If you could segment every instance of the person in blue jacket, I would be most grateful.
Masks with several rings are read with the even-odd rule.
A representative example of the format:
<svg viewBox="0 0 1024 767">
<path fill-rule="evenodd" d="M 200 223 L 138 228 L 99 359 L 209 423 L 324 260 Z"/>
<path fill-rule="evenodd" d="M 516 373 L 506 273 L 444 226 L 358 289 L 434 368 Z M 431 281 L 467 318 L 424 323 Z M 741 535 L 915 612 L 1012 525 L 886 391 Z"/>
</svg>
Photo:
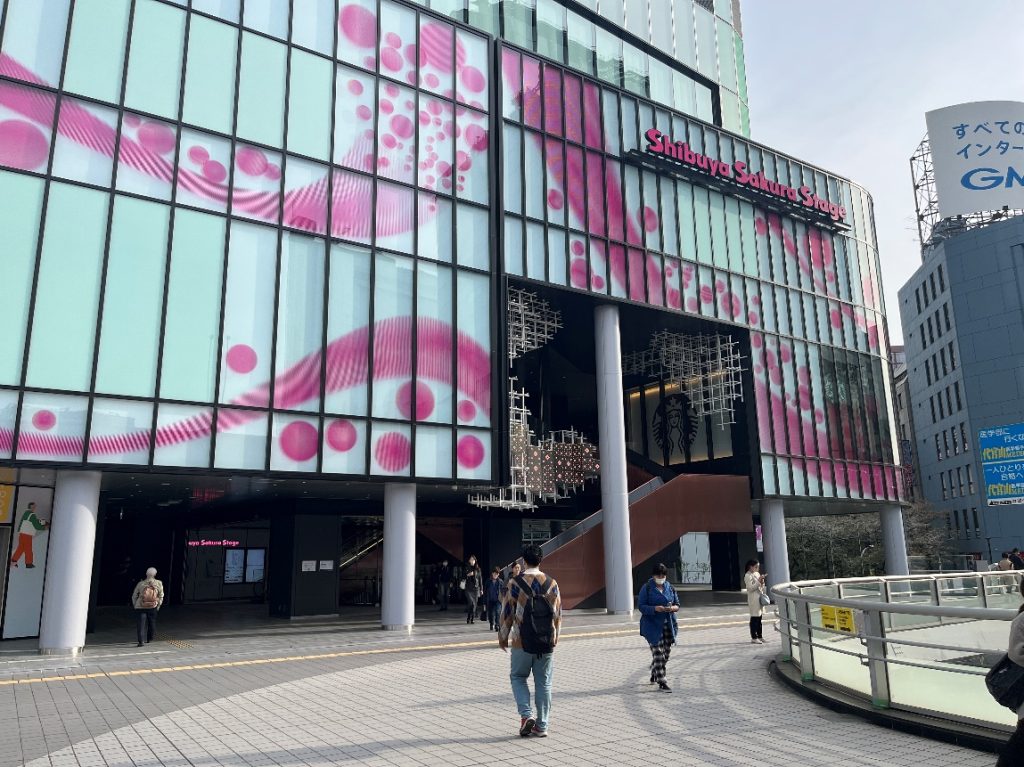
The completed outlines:
<svg viewBox="0 0 1024 767">
<path fill-rule="evenodd" d="M 638 606 L 642 616 L 640 622 L 640 633 L 649 643 L 652 651 L 651 674 L 650 680 L 652 684 L 657 682 L 659 689 L 664 692 L 672 692 L 665 678 L 671 647 L 675 642 L 678 627 L 675 613 L 679 610 L 679 600 L 667 577 L 667 568 L 665 564 L 658 564 L 653 569 L 652 578 L 648 580 L 640 590 L 638 601 Z"/>
</svg>

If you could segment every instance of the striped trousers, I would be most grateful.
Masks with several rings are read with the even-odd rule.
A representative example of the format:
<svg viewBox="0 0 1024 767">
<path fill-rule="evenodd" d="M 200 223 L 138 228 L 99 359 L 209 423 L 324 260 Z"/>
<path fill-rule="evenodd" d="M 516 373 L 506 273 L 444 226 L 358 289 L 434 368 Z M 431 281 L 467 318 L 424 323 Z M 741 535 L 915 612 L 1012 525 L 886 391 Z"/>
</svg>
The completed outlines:
<svg viewBox="0 0 1024 767">
<path fill-rule="evenodd" d="M 651 681 L 660 683 L 665 681 L 667 664 L 669 659 L 674 638 L 672 631 L 670 618 L 666 617 L 664 623 L 662 636 L 660 641 L 656 644 L 651 645 L 652 656 L 651 669 Z"/>
</svg>

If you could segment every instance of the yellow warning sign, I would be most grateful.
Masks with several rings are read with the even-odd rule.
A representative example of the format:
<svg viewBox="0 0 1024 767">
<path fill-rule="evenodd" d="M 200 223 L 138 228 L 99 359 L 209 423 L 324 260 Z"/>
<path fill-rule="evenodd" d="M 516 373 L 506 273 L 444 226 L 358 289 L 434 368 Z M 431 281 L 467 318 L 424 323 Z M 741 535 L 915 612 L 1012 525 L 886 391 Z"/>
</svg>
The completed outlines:
<svg viewBox="0 0 1024 767">
<path fill-rule="evenodd" d="M 8 485 L 0 485 L 0 524 L 11 523 L 11 513 L 14 499 L 15 487 Z"/>
<path fill-rule="evenodd" d="M 855 624 L 854 613 L 852 609 L 822 605 L 821 609 L 822 627 L 826 629 L 848 633 L 855 633 L 856 629 Z"/>
</svg>

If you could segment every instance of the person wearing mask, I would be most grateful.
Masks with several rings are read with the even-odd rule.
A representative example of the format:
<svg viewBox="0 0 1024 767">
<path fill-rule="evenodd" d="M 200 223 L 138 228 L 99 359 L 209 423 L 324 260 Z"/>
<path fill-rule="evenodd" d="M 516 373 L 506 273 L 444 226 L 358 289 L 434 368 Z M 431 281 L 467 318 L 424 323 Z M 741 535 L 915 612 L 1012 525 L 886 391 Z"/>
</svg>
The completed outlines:
<svg viewBox="0 0 1024 767">
<path fill-rule="evenodd" d="M 482 573 L 475 556 L 471 554 L 468 559 L 464 577 L 461 584 L 467 602 L 467 615 L 466 620 L 467 624 L 475 623 L 479 600 L 481 595 L 483 584 Z"/>
<path fill-rule="evenodd" d="M 437 587 L 439 606 L 439 611 L 447 611 L 449 602 L 449 594 L 451 582 L 451 571 L 447 559 L 442 561 L 437 573 Z"/>
<path fill-rule="evenodd" d="M 996 767 L 1024 767 L 1024 704 L 1017 711 L 1018 722 L 1015 730 L 1003 748 L 998 759 Z M 1020 666 L 1024 666 L 1024 603 L 1018 609 L 1018 615 L 1011 621 L 1007 654 L 1012 662 Z M 1024 579 L 1021 579 L 1018 589 L 1024 597 Z"/>
<path fill-rule="evenodd" d="M 487 583 L 486 592 L 486 600 L 487 614 L 490 630 L 498 630 L 500 626 L 499 610 L 502 599 L 502 591 L 504 585 L 500 577 L 500 569 L 496 567 L 492 570 L 490 579 Z"/>
<path fill-rule="evenodd" d="M 652 576 L 640 590 L 637 604 L 641 613 L 640 632 L 650 646 L 652 654 L 650 682 L 658 684 L 659 690 L 666 692 L 672 692 L 666 681 L 666 670 L 672 646 L 675 642 L 678 630 L 677 618 L 675 614 L 679 609 L 678 598 L 667 578 L 667 568 L 665 564 L 658 564 L 653 569 Z"/>
<path fill-rule="evenodd" d="M 759 572 L 760 566 L 758 560 L 749 560 L 746 564 L 744 579 L 744 587 L 747 594 L 748 606 L 750 617 L 750 629 L 751 643 L 758 644 L 764 644 L 762 632 L 762 619 L 764 608 L 761 602 L 761 597 L 765 595 L 765 576 Z"/>
<path fill-rule="evenodd" d="M 164 588 L 162 582 L 156 579 L 157 572 L 156 568 L 151 567 L 146 570 L 145 578 L 139 581 L 134 590 L 132 597 L 132 604 L 137 616 L 137 646 L 142 648 L 145 630 L 145 642 L 149 643 L 154 639 L 157 613 L 161 606 L 164 599 Z"/>
<path fill-rule="evenodd" d="M 519 732 L 520 737 L 547 737 L 551 702 L 552 662 L 560 631 L 561 619 L 561 603 L 558 585 L 554 579 L 540 570 L 543 553 L 539 546 L 532 544 L 524 548 L 522 557 L 526 567 L 524 571 L 509 581 L 507 595 L 502 605 L 501 622 L 498 641 L 500 649 L 507 652 L 511 644 L 510 680 L 514 698 L 520 719 Z M 532 673 L 535 685 L 534 698 L 536 711 L 531 706 L 528 680 Z"/>
</svg>

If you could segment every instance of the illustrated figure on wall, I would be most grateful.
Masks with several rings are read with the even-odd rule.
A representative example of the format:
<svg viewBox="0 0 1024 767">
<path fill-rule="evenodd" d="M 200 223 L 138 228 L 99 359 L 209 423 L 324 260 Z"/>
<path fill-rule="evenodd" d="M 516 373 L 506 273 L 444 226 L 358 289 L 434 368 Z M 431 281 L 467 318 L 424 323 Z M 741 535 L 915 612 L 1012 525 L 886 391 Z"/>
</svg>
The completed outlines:
<svg viewBox="0 0 1024 767">
<path fill-rule="evenodd" d="M 37 516 L 35 502 L 30 502 L 19 520 L 18 534 L 19 536 L 18 545 L 11 558 L 11 565 L 17 568 L 19 559 L 23 559 L 26 568 L 34 568 L 34 540 L 37 534 L 46 530 L 48 525 Z"/>
<path fill-rule="evenodd" d="M 689 461 L 691 448 L 697 435 L 698 424 L 686 394 L 678 393 L 664 397 L 655 410 L 653 418 L 653 430 L 655 441 L 668 463 L 673 463 L 673 457 L 678 454 L 682 455 L 685 461 Z"/>
</svg>

